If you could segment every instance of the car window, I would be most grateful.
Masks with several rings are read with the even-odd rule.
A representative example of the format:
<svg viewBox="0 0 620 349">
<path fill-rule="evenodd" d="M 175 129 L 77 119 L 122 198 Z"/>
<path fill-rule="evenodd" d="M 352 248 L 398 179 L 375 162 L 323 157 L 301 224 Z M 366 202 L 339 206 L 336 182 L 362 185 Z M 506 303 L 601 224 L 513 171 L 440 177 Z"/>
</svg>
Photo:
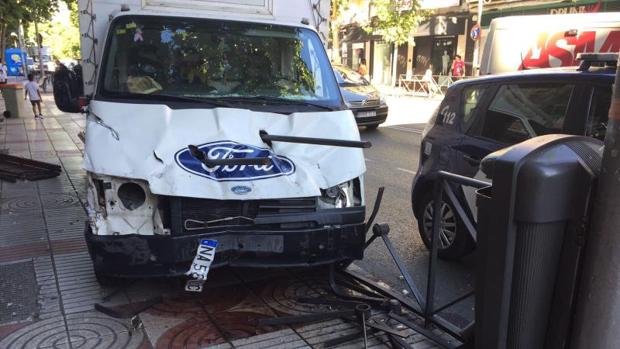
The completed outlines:
<svg viewBox="0 0 620 349">
<path fill-rule="evenodd" d="M 482 136 L 508 144 L 516 143 L 535 136 L 553 133 L 563 133 L 564 123 L 568 106 L 574 85 L 570 85 L 555 83 L 545 84 L 511 84 L 501 86 L 489 106 L 482 129 Z"/>
<path fill-rule="evenodd" d="M 604 139 L 606 132 L 609 107 L 610 107 L 612 90 L 608 85 L 607 87 L 595 87 L 592 89 L 591 102 L 586 128 L 586 135 L 602 140 Z"/>
<path fill-rule="evenodd" d="M 467 131 L 471 126 L 473 122 L 473 117 L 481 100 L 483 95 L 487 88 L 483 86 L 474 86 L 470 87 L 464 88 L 462 95 L 462 111 L 463 119 L 462 123 L 463 127 L 463 131 Z"/>
<path fill-rule="evenodd" d="M 337 81 L 340 85 L 359 86 L 364 86 L 369 85 L 369 82 L 361 75 L 355 71 L 342 66 L 334 66 Z"/>
<path fill-rule="evenodd" d="M 530 138 L 531 135 L 526 126 L 524 120 L 511 115 L 488 111 L 482 131 L 482 136 L 486 138 L 492 139 L 500 143 L 507 144 L 513 144 L 521 142 Z"/>
</svg>

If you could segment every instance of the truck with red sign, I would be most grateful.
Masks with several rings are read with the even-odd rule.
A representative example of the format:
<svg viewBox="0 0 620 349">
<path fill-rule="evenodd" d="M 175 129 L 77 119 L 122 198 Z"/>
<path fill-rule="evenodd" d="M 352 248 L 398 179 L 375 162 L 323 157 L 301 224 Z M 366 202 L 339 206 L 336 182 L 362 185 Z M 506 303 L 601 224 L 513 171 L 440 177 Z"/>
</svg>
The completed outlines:
<svg viewBox="0 0 620 349">
<path fill-rule="evenodd" d="M 485 40 L 480 66 L 480 75 L 494 74 L 519 70 L 579 65 L 577 58 L 578 53 L 617 53 L 620 49 L 620 12 L 613 13 L 599 13 L 504 17 L 495 19 L 491 23 Z"/>
</svg>

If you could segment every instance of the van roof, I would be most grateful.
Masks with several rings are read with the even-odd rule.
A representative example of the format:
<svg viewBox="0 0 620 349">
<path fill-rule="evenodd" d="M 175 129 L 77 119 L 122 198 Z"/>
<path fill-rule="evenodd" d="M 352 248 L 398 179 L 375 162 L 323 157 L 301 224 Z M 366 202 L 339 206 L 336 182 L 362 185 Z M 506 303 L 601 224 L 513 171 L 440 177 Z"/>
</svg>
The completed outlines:
<svg viewBox="0 0 620 349">
<path fill-rule="evenodd" d="M 285 26 L 306 28 L 316 32 L 316 28 L 308 24 L 305 24 L 300 21 L 295 23 L 289 18 L 281 19 L 283 18 L 263 17 L 265 18 L 248 16 L 222 16 L 222 14 L 214 13 L 191 13 L 182 11 L 174 12 L 166 12 L 159 9 L 140 9 L 117 12 L 113 14 L 113 19 L 125 16 L 140 16 L 163 17 L 191 18 L 196 19 L 207 19 L 256 23 L 281 25 Z"/>
</svg>

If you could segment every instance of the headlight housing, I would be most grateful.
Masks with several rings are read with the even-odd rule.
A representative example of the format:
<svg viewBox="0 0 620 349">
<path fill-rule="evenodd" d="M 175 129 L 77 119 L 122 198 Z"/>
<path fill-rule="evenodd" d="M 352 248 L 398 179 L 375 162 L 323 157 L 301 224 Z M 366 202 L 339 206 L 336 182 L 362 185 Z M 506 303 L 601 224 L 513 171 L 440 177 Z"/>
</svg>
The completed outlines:
<svg viewBox="0 0 620 349">
<path fill-rule="evenodd" d="M 319 208 L 329 209 L 350 207 L 355 206 L 361 206 L 361 197 L 359 185 L 359 179 L 354 179 L 326 189 L 321 189 L 321 196 L 319 199 Z"/>
<path fill-rule="evenodd" d="M 131 211 L 138 208 L 144 204 L 146 200 L 146 193 L 143 188 L 139 184 L 132 182 L 127 182 L 120 185 L 117 191 L 117 195 L 121 202 L 123 206 L 127 209 Z"/>
</svg>

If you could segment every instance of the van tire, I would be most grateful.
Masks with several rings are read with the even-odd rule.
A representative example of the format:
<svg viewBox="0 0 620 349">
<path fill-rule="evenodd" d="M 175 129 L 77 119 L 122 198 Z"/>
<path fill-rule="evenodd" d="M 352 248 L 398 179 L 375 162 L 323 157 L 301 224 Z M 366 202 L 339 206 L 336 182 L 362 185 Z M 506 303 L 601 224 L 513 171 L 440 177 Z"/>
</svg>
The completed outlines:
<svg viewBox="0 0 620 349">
<path fill-rule="evenodd" d="M 452 204 L 448 202 L 448 199 L 445 195 L 443 200 L 445 205 L 441 208 L 447 223 L 451 225 L 445 234 L 444 239 L 450 235 L 449 231 L 454 230 L 454 237 L 448 247 L 443 248 L 439 246 L 438 251 L 438 255 L 441 259 L 448 260 L 458 260 L 468 255 L 473 251 L 475 244 L 458 215 Z M 432 225 L 429 227 L 429 219 L 432 221 L 432 214 L 430 218 L 428 213 L 432 213 L 432 207 L 429 211 L 429 205 L 433 205 L 433 190 L 428 190 L 422 194 L 421 200 L 417 202 L 417 208 L 416 217 L 418 224 L 418 229 L 421 239 L 429 251 L 431 247 L 430 240 L 430 234 L 432 234 Z"/>
</svg>

